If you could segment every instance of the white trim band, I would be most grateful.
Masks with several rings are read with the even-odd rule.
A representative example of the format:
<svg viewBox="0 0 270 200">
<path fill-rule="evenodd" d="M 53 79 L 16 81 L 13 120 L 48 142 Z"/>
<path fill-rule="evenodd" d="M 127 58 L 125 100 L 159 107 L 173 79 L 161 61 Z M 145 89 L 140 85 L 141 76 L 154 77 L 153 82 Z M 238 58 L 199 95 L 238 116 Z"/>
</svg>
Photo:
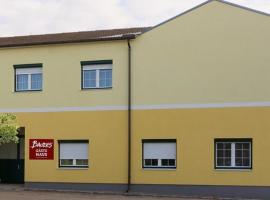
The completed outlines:
<svg viewBox="0 0 270 200">
<path fill-rule="evenodd" d="M 123 110 L 127 110 L 127 106 L 90 106 L 88 107 L 49 107 L 31 108 L 24 108 L 4 109 L 0 109 L 0 113 L 16 113 L 33 112 L 73 112 L 78 111 L 76 112 L 85 111 L 106 111 Z"/>
<path fill-rule="evenodd" d="M 170 104 L 152 105 L 138 105 L 132 106 L 132 109 L 135 110 L 149 110 L 168 109 L 191 109 L 210 108 L 228 108 L 247 107 L 270 107 L 270 102 L 231 102 L 229 103 L 209 103 L 191 104 Z"/>
<path fill-rule="evenodd" d="M 215 108 L 228 108 L 249 107 L 270 107 L 270 102 L 233 102 L 229 103 L 221 103 L 189 104 L 172 104 L 150 105 L 136 105 L 132 106 L 132 110 L 154 110 L 175 109 L 194 109 Z M 127 110 L 129 106 L 84 106 L 80 107 L 50 107 L 28 108 L 0 108 L 0 113 L 13 113 L 34 112 L 65 112 L 86 111 L 108 111 Z"/>
</svg>

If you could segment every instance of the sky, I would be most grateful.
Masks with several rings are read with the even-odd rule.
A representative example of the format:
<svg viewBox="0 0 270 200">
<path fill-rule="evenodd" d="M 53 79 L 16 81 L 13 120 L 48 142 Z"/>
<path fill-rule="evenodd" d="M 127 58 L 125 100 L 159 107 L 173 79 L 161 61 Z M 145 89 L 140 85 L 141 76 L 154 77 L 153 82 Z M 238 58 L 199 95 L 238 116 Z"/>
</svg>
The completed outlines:
<svg viewBox="0 0 270 200">
<path fill-rule="evenodd" d="M 155 25 L 197 5 L 205 1 L 206 0 L 0 0 L 0 37 L 20 35 L 27 35 L 53 33 L 63 32 L 82 31 L 117 28 L 149 26 Z M 270 13 L 270 0 L 227 0 L 230 2 L 265 12 Z"/>
</svg>

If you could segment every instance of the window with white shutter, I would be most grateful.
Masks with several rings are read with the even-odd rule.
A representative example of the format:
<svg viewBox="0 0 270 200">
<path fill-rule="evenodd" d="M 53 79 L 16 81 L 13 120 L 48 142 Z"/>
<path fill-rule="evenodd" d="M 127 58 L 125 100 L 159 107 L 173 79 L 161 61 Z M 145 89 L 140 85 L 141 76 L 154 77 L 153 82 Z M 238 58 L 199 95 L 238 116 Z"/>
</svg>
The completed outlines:
<svg viewBox="0 0 270 200">
<path fill-rule="evenodd" d="M 176 168 L 176 140 L 163 140 L 157 139 L 159 140 L 154 140 L 150 139 L 152 140 L 143 140 L 143 168 Z"/>
<path fill-rule="evenodd" d="M 87 168 L 89 163 L 88 161 L 89 159 L 89 143 L 87 140 L 83 141 L 75 141 L 77 140 L 72 141 L 68 141 L 62 140 L 63 141 L 59 141 L 59 166 L 62 167 L 76 167 Z"/>
</svg>

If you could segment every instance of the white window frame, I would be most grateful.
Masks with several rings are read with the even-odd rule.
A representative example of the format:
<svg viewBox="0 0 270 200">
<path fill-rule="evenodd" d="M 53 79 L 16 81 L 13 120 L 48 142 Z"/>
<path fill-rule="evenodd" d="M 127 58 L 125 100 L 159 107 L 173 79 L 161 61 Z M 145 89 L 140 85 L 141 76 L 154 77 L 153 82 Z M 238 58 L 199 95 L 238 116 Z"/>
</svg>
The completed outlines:
<svg viewBox="0 0 270 200">
<path fill-rule="evenodd" d="M 59 168 L 88 168 L 89 166 L 89 141 L 87 140 L 83 141 L 79 141 L 73 140 L 74 141 L 65 140 L 61 140 L 59 141 L 58 142 L 59 158 Z M 66 144 L 83 144 L 87 145 L 87 152 L 84 152 L 87 154 L 86 158 L 66 158 L 62 159 L 61 153 L 62 155 L 61 149 L 61 145 L 65 145 Z M 61 160 L 72 160 L 72 164 L 70 165 L 63 165 L 61 164 Z M 77 160 L 87 160 L 88 165 L 77 165 Z"/>
<path fill-rule="evenodd" d="M 38 66 L 37 67 L 21 68 L 15 68 L 15 91 L 41 91 L 43 88 L 43 76 L 42 67 Z M 34 75 L 35 74 L 41 74 L 41 85 L 42 85 L 40 89 L 32 89 L 32 75 Z M 19 89 L 18 86 L 18 75 L 27 75 L 28 78 L 27 89 Z"/>
<path fill-rule="evenodd" d="M 167 140 L 159 139 L 152 139 L 148 140 L 142 140 L 142 146 L 143 150 L 142 159 L 142 165 L 143 169 L 176 169 L 177 165 L 177 144 L 176 140 L 172 139 Z M 151 158 L 145 158 L 145 146 L 143 146 L 148 144 L 173 144 L 174 146 L 174 155 L 172 155 L 169 157 L 163 157 L 155 156 Z M 174 160 L 174 165 L 162 165 L 162 160 Z M 146 165 L 146 160 L 157 160 L 159 164 L 155 165 Z"/>
<path fill-rule="evenodd" d="M 225 139 L 224 140 L 220 139 L 217 140 L 219 141 L 215 141 L 215 168 L 218 169 L 251 169 L 252 167 L 252 140 L 250 139 L 243 139 L 243 141 L 229 141 Z M 238 143 L 245 144 L 245 143 L 249 144 L 249 165 L 247 166 L 237 166 L 235 160 L 236 162 L 236 155 L 235 157 L 236 149 L 235 147 L 236 143 Z M 217 145 L 220 143 L 226 144 L 225 143 L 231 144 L 231 165 L 229 166 L 224 166 L 218 165 L 218 150 Z"/>
<path fill-rule="evenodd" d="M 112 72 L 112 64 L 90 64 L 88 65 L 83 65 L 82 68 L 82 89 L 90 89 L 107 88 L 112 88 L 112 85 L 110 86 L 101 87 L 100 84 L 100 70 L 111 70 Z M 87 87 L 84 85 L 85 81 L 84 76 L 84 71 L 95 71 L 96 73 L 96 86 L 94 87 Z M 113 78 L 113 75 L 112 76 Z M 112 81 L 113 83 L 113 80 Z"/>
</svg>

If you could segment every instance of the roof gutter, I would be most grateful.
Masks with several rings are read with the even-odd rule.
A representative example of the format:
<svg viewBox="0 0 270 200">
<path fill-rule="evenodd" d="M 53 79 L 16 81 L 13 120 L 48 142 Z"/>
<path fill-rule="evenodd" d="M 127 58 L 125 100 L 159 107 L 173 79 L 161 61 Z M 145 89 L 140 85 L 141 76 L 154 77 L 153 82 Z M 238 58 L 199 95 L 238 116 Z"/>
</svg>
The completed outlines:
<svg viewBox="0 0 270 200">
<path fill-rule="evenodd" d="M 0 48 L 4 48 L 21 47 L 37 46 L 44 45 L 51 45 L 64 44 L 81 43 L 92 42 L 113 41 L 126 40 L 135 39 L 135 35 L 133 34 L 124 34 L 124 35 L 117 37 L 104 37 L 89 39 L 80 39 L 56 41 L 52 41 L 36 42 L 25 42 L 10 44 L 0 44 Z"/>
</svg>

